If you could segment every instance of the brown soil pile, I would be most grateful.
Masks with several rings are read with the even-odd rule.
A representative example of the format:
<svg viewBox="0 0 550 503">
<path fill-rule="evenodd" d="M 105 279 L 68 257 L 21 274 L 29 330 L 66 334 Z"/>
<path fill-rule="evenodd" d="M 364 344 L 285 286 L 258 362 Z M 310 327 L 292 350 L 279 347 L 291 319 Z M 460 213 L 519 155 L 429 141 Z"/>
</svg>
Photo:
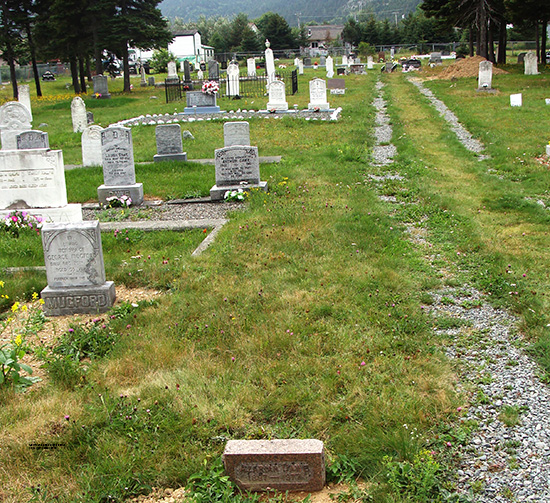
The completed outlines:
<svg viewBox="0 0 550 503">
<path fill-rule="evenodd" d="M 467 77 L 477 77 L 479 72 L 479 63 L 486 60 L 480 56 L 479 56 L 475 56 L 458 60 L 444 69 L 437 77 L 441 79 L 449 79 Z M 509 73 L 494 66 L 493 69 L 493 75 L 504 74 Z"/>
</svg>

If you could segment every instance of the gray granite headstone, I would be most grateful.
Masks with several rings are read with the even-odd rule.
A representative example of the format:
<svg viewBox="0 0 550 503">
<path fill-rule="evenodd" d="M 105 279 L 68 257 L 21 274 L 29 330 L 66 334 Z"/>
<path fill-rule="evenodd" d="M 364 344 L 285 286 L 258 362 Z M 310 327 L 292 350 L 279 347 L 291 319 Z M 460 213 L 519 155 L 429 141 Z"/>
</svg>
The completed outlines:
<svg viewBox="0 0 550 503">
<path fill-rule="evenodd" d="M 149 76 L 148 79 L 148 86 L 154 87 L 155 85 L 155 77 L 153 76 Z"/>
<path fill-rule="evenodd" d="M 102 159 L 104 180 L 104 184 L 98 188 L 98 196 L 101 203 L 106 204 L 108 198 L 114 196 L 120 197 L 125 196 L 131 197 L 132 205 L 140 205 L 143 201 L 143 184 L 135 182 L 135 170 L 131 129 L 117 126 L 111 126 L 101 131 Z"/>
<path fill-rule="evenodd" d="M 429 63 L 435 64 L 437 65 L 442 64 L 442 56 L 441 52 L 434 52 L 430 53 Z"/>
<path fill-rule="evenodd" d="M 34 130 L 28 130 L 30 131 L 25 131 L 17 135 L 16 139 L 17 145 L 17 149 L 21 150 L 28 149 L 33 149 L 42 148 L 49 149 L 49 144 L 48 133 L 40 131 Z"/>
<path fill-rule="evenodd" d="M 539 73 L 538 71 L 537 56 L 535 52 L 530 51 L 525 55 L 524 62 L 524 75 L 536 75 Z"/>
<path fill-rule="evenodd" d="M 87 111 L 86 114 L 87 121 L 87 125 L 90 125 L 94 123 L 94 117 L 93 112 L 89 111 Z"/>
<path fill-rule="evenodd" d="M 190 82 L 191 80 L 191 66 L 189 62 L 190 61 L 185 60 L 184 63 L 184 81 L 186 82 Z"/>
<path fill-rule="evenodd" d="M 226 122 L 224 125 L 224 146 L 227 147 L 237 145 L 250 145 L 250 140 L 249 123 L 244 121 L 237 122 Z"/>
<path fill-rule="evenodd" d="M 116 295 L 113 281 L 106 282 L 100 232 L 99 221 L 83 221 L 78 223 L 66 224 L 44 224 L 41 232 L 48 285 L 40 294 L 44 302 L 44 313 L 48 316 L 55 316 L 79 313 L 97 313 L 106 311 L 113 305 Z"/>
<path fill-rule="evenodd" d="M 229 440 L 226 445 L 223 456 L 225 470 L 230 479 L 242 489 L 250 491 L 299 491 L 310 492 L 323 490 L 325 484 L 326 474 L 324 446 L 322 441 L 313 439 L 279 439 L 275 440 Z"/>
<path fill-rule="evenodd" d="M 218 80 L 219 78 L 219 63 L 215 60 L 210 60 L 208 63 L 208 71 L 209 79 L 214 80 Z"/>
<path fill-rule="evenodd" d="M 154 157 L 154 162 L 167 161 L 187 161 L 187 154 L 183 152 L 183 146 L 181 128 L 180 124 L 166 124 L 156 126 L 155 134 L 156 134 L 157 153 Z"/>
<path fill-rule="evenodd" d="M 346 87 L 344 79 L 327 79 L 327 89 L 329 89 L 331 95 L 340 94 L 345 94 Z"/>
<path fill-rule="evenodd" d="M 303 59 L 303 63 L 305 67 L 311 67 L 311 58 L 307 57 Z"/>
<path fill-rule="evenodd" d="M 226 191 L 238 189 L 249 190 L 252 188 L 259 188 L 267 192 L 267 183 L 260 181 L 259 163 L 258 148 L 253 146 L 231 146 L 215 150 L 215 167 L 216 185 L 212 187 L 210 194 L 212 200 L 222 200 Z"/>
<path fill-rule="evenodd" d="M 108 88 L 108 78 L 103 75 L 97 75 L 93 77 L 93 81 L 94 95 L 98 98 L 103 99 L 107 99 L 111 98 Z"/>
<path fill-rule="evenodd" d="M 322 66 L 326 66 L 326 58 L 325 56 L 321 56 L 320 58 L 320 62 L 319 65 Z"/>
<path fill-rule="evenodd" d="M 186 103 L 187 105 L 184 110 L 184 114 L 209 113 L 220 113 L 220 107 L 216 105 L 217 98 L 217 94 L 208 94 L 201 91 L 188 91 L 186 94 Z"/>
</svg>

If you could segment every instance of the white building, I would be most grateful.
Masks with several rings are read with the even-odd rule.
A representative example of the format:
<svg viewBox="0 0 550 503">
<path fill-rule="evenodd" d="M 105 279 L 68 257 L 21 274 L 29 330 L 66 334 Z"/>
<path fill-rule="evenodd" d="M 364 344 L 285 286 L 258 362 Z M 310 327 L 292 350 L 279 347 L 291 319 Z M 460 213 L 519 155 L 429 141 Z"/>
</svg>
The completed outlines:
<svg viewBox="0 0 550 503">
<path fill-rule="evenodd" d="M 168 47 L 169 52 L 174 54 L 178 61 L 188 60 L 191 63 L 195 63 L 206 62 L 214 57 L 214 48 L 209 46 L 203 45 L 201 41 L 201 34 L 196 30 L 184 30 L 174 34 L 174 38 Z"/>
</svg>

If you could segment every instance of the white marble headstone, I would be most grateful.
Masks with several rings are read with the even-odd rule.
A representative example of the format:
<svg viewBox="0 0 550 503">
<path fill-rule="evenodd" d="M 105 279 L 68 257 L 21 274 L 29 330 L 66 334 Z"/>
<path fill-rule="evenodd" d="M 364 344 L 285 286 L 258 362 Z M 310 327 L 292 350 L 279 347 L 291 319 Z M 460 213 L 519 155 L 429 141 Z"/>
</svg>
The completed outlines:
<svg viewBox="0 0 550 503">
<path fill-rule="evenodd" d="M 268 82 L 274 81 L 276 77 L 275 75 L 276 71 L 275 70 L 274 58 L 273 51 L 268 47 L 265 51 L 266 70 L 266 74 L 268 78 Z"/>
<path fill-rule="evenodd" d="M 299 63 L 298 64 L 298 73 L 299 75 L 303 75 L 304 73 L 304 65 L 303 60 L 300 59 Z"/>
<path fill-rule="evenodd" d="M 326 67 L 326 72 L 327 78 L 333 78 L 334 76 L 334 65 L 333 58 L 329 55 L 326 59 L 325 63 Z"/>
<path fill-rule="evenodd" d="M 2 150 L 13 150 L 17 149 L 16 137 L 19 133 L 32 129 L 31 120 L 31 116 L 26 106 L 18 102 L 12 101 L 6 103 L 0 107 L 0 134 L 2 145 Z"/>
<path fill-rule="evenodd" d="M 247 72 L 248 76 L 255 77 L 256 75 L 256 65 L 255 58 L 248 58 L 247 61 Z"/>
<path fill-rule="evenodd" d="M 178 79 L 179 77 L 178 78 L 176 63 L 172 61 L 169 61 L 167 65 L 168 72 L 167 79 Z"/>
<path fill-rule="evenodd" d="M 373 57 L 371 56 L 367 56 L 367 69 L 373 69 Z"/>
<path fill-rule="evenodd" d="M 71 112 L 73 128 L 73 132 L 76 133 L 83 132 L 87 126 L 88 120 L 87 122 L 86 106 L 84 102 L 81 97 L 77 96 L 72 99 L 71 105 Z"/>
<path fill-rule="evenodd" d="M 275 80 L 267 84 L 268 86 L 269 100 L 267 104 L 267 109 L 272 110 L 283 111 L 288 110 L 288 104 L 286 101 L 286 94 L 285 83 L 279 80 Z"/>
<path fill-rule="evenodd" d="M 227 89 L 226 91 L 228 96 L 238 96 L 240 93 L 239 70 L 238 64 L 234 63 L 230 63 L 227 68 Z"/>
<path fill-rule="evenodd" d="M 482 90 L 484 89 L 489 91 L 492 87 L 492 83 L 493 63 L 489 61 L 481 61 L 479 64 L 478 85 L 478 89 Z"/>
<path fill-rule="evenodd" d="M 308 109 L 312 110 L 318 108 L 321 110 L 329 110 L 329 104 L 326 98 L 326 82 L 322 79 L 317 78 L 309 81 L 310 101 L 308 105 Z"/>
<path fill-rule="evenodd" d="M 18 96 L 18 101 L 28 108 L 28 110 L 31 117 L 31 122 L 32 120 L 32 111 L 30 95 L 30 86 L 28 85 L 22 84 L 24 85 L 19 85 L 18 90 L 19 98 Z"/>
<path fill-rule="evenodd" d="M 96 125 L 92 125 L 85 128 L 82 134 L 81 140 L 82 148 L 82 162 L 83 166 L 101 166 L 103 161 L 102 160 L 101 133 L 104 129 L 100 126 Z"/>
<path fill-rule="evenodd" d="M 537 75 L 538 73 L 537 56 L 535 52 L 530 51 L 525 55 L 524 62 L 524 75 Z"/>
<path fill-rule="evenodd" d="M 516 94 L 514 94 L 510 95 L 510 105 L 512 106 L 521 107 L 522 105 L 522 94 L 520 93 Z"/>
</svg>

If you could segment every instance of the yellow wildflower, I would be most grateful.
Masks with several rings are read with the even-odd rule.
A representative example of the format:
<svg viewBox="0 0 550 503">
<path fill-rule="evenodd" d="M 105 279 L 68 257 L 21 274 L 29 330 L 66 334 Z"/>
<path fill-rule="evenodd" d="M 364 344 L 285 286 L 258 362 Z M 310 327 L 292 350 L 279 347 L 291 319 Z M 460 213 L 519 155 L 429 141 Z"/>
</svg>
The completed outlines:
<svg viewBox="0 0 550 503">
<path fill-rule="evenodd" d="M 36 301 L 38 298 L 38 294 L 37 292 L 33 292 L 32 297 L 32 301 Z"/>
<path fill-rule="evenodd" d="M 44 305 L 44 303 L 45 303 L 43 299 L 40 299 L 39 302 L 40 305 Z"/>
<path fill-rule="evenodd" d="M 15 338 L 14 342 L 16 346 L 21 346 L 22 342 L 22 338 L 20 334 Z"/>
<path fill-rule="evenodd" d="M 23 312 L 27 312 L 28 309 L 26 305 L 23 305 L 21 309 Z"/>
<path fill-rule="evenodd" d="M 17 312 L 17 311 L 19 308 L 19 302 L 16 302 L 12 305 L 11 310 L 13 313 Z"/>
<path fill-rule="evenodd" d="M 0 280 L 0 287 L 4 287 L 4 282 Z"/>
</svg>

